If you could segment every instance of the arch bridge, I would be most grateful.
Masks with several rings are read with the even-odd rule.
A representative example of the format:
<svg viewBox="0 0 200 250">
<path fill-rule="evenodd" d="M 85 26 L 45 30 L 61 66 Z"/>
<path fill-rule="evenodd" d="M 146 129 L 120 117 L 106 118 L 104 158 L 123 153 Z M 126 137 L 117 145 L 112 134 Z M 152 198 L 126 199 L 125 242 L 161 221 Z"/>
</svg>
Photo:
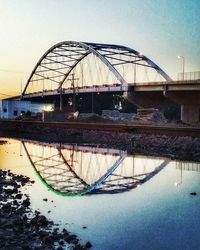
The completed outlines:
<svg viewBox="0 0 200 250">
<path fill-rule="evenodd" d="M 200 81 L 181 81 L 175 82 L 153 61 L 141 53 L 131 48 L 121 45 L 94 43 L 71 41 L 65 41 L 54 45 L 41 57 L 35 66 L 28 79 L 22 92 L 21 99 L 32 99 L 42 97 L 53 97 L 58 96 L 60 99 L 60 109 L 62 109 L 63 103 L 63 96 L 71 96 L 72 102 L 75 103 L 75 95 L 81 94 L 108 93 L 118 93 L 124 96 L 128 101 L 133 103 L 140 107 L 151 107 L 158 108 L 162 110 L 167 107 L 174 104 L 182 104 L 182 120 L 187 121 L 194 121 L 198 120 L 200 101 Z M 188 98 L 188 91 L 191 93 Z"/>
<path fill-rule="evenodd" d="M 48 50 L 46 52 L 37 63 L 28 79 L 22 94 L 23 97 L 40 95 L 40 93 L 49 95 L 54 92 L 58 92 L 62 91 L 68 93 L 75 88 L 77 91 L 82 92 L 95 91 L 95 89 L 103 90 L 101 87 L 111 87 L 111 89 L 105 88 L 105 91 L 114 90 L 127 90 L 127 86 L 137 82 L 141 82 L 159 79 L 163 81 L 171 81 L 171 78 L 157 65 L 147 57 L 135 50 L 121 45 L 92 43 L 71 41 L 65 41 L 55 45 Z"/>
<path fill-rule="evenodd" d="M 42 142 L 23 140 L 22 143 L 24 151 L 36 173 L 47 188 L 57 194 L 64 196 L 78 196 L 88 194 L 111 194 L 125 192 L 135 188 L 145 183 L 159 173 L 171 161 L 168 159 L 157 159 L 148 157 L 127 155 L 125 151 L 114 149 L 101 148 L 96 146 L 87 146 L 72 144 L 61 144 L 57 143 L 51 144 Z"/>
</svg>

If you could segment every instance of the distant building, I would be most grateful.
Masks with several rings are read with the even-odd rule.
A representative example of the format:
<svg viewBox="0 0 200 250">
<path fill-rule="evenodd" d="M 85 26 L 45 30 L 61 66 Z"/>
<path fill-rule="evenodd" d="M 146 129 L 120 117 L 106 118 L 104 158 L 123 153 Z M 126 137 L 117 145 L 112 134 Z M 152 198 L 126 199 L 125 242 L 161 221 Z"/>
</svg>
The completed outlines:
<svg viewBox="0 0 200 250">
<path fill-rule="evenodd" d="M 0 119 L 14 119 L 27 112 L 29 112 L 34 115 L 34 114 L 41 113 L 44 111 L 53 111 L 54 109 L 54 104 L 33 103 L 30 101 L 11 100 L 10 100 L 0 100 Z"/>
</svg>

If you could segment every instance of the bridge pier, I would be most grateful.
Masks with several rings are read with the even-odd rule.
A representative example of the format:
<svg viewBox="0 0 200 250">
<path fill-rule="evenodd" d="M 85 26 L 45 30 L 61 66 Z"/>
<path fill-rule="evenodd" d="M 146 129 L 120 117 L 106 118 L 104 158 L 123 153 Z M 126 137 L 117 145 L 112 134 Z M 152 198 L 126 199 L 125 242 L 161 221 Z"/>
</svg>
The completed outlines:
<svg viewBox="0 0 200 250">
<path fill-rule="evenodd" d="M 182 104 L 181 107 L 181 119 L 184 123 L 193 124 L 199 122 L 199 118 L 200 108 L 199 106 L 195 105 Z"/>
<path fill-rule="evenodd" d="M 194 124 L 199 122 L 200 116 L 200 92 L 197 88 L 197 90 L 193 90 L 194 87 L 193 86 L 189 86 L 189 87 L 193 89 L 189 91 L 179 91 L 181 90 L 168 91 L 166 97 L 181 105 L 181 121 L 188 124 Z M 189 97 L 190 95 L 190 99 Z"/>
<path fill-rule="evenodd" d="M 127 92 L 125 97 L 126 97 L 128 101 L 134 103 L 136 106 L 144 108 L 156 108 L 160 110 L 162 112 L 172 105 L 181 105 L 181 121 L 188 124 L 194 124 L 200 122 L 200 92 L 194 91 L 189 93 L 192 97 L 190 100 L 188 97 L 188 92 L 184 91 L 168 91 L 164 95 L 162 91 L 134 91 L 132 92 Z"/>
</svg>

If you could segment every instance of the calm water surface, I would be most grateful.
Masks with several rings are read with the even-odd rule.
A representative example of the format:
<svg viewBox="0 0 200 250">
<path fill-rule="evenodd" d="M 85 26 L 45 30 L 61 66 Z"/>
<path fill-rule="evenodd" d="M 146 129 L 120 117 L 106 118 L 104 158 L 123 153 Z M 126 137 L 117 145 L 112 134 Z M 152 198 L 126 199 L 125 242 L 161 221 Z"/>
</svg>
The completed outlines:
<svg viewBox="0 0 200 250">
<path fill-rule="evenodd" d="M 96 145 L 50 144 L 33 141 L 0 138 L 9 142 L 0 146 L 0 169 L 9 169 L 14 173 L 25 175 L 36 181 L 34 185 L 23 188 L 30 196 L 32 209 L 38 209 L 50 219 L 76 234 L 81 238 L 82 242 L 91 241 L 94 250 L 137 250 L 186 249 L 191 250 L 200 248 L 200 163 L 172 161 L 168 159 L 133 155 L 128 155 L 124 152 L 116 149 L 106 149 Z M 196 192 L 197 196 L 191 196 L 190 192 Z M 48 198 L 47 202 L 42 200 Z M 88 228 L 83 229 L 84 225 Z"/>
</svg>

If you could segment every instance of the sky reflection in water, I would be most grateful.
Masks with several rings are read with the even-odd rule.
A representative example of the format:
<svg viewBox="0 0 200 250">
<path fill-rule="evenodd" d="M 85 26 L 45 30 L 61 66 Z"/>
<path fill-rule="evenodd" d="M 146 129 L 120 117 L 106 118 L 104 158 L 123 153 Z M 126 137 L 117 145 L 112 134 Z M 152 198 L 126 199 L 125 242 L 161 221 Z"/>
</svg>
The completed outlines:
<svg viewBox="0 0 200 250">
<path fill-rule="evenodd" d="M 120 249 L 200 249 L 200 231 L 200 164 L 196 163 L 181 162 L 160 158 L 141 156 L 131 156 L 119 150 L 104 149 L 96 146 L 81 146 L 66 144 L 46 144 L 41 142 L 9 140 L 8 144 L 0 145 L 0 167 L 8 169 L 15 173 L 25 174 L 36 181 L 34 185 L 29 187 L 24 191 L 30 194 L 33 209 L 38 209 L 50 218 L 64 226 L 68 222 L 67 226 L 72 232 L 76 232 L 84 240 L 90 240 L 93 244 L 95 249 L 101 250 Z M 191 197 L 190 192 L 197 192 L 197 196 Z M 48 198 L 47 202 L 43 202 L 43 198 Z M 82 229 L 85 225 L 88 229 Z M 78 197 L 75 199 L 71 196 Z"/>
</svg>

